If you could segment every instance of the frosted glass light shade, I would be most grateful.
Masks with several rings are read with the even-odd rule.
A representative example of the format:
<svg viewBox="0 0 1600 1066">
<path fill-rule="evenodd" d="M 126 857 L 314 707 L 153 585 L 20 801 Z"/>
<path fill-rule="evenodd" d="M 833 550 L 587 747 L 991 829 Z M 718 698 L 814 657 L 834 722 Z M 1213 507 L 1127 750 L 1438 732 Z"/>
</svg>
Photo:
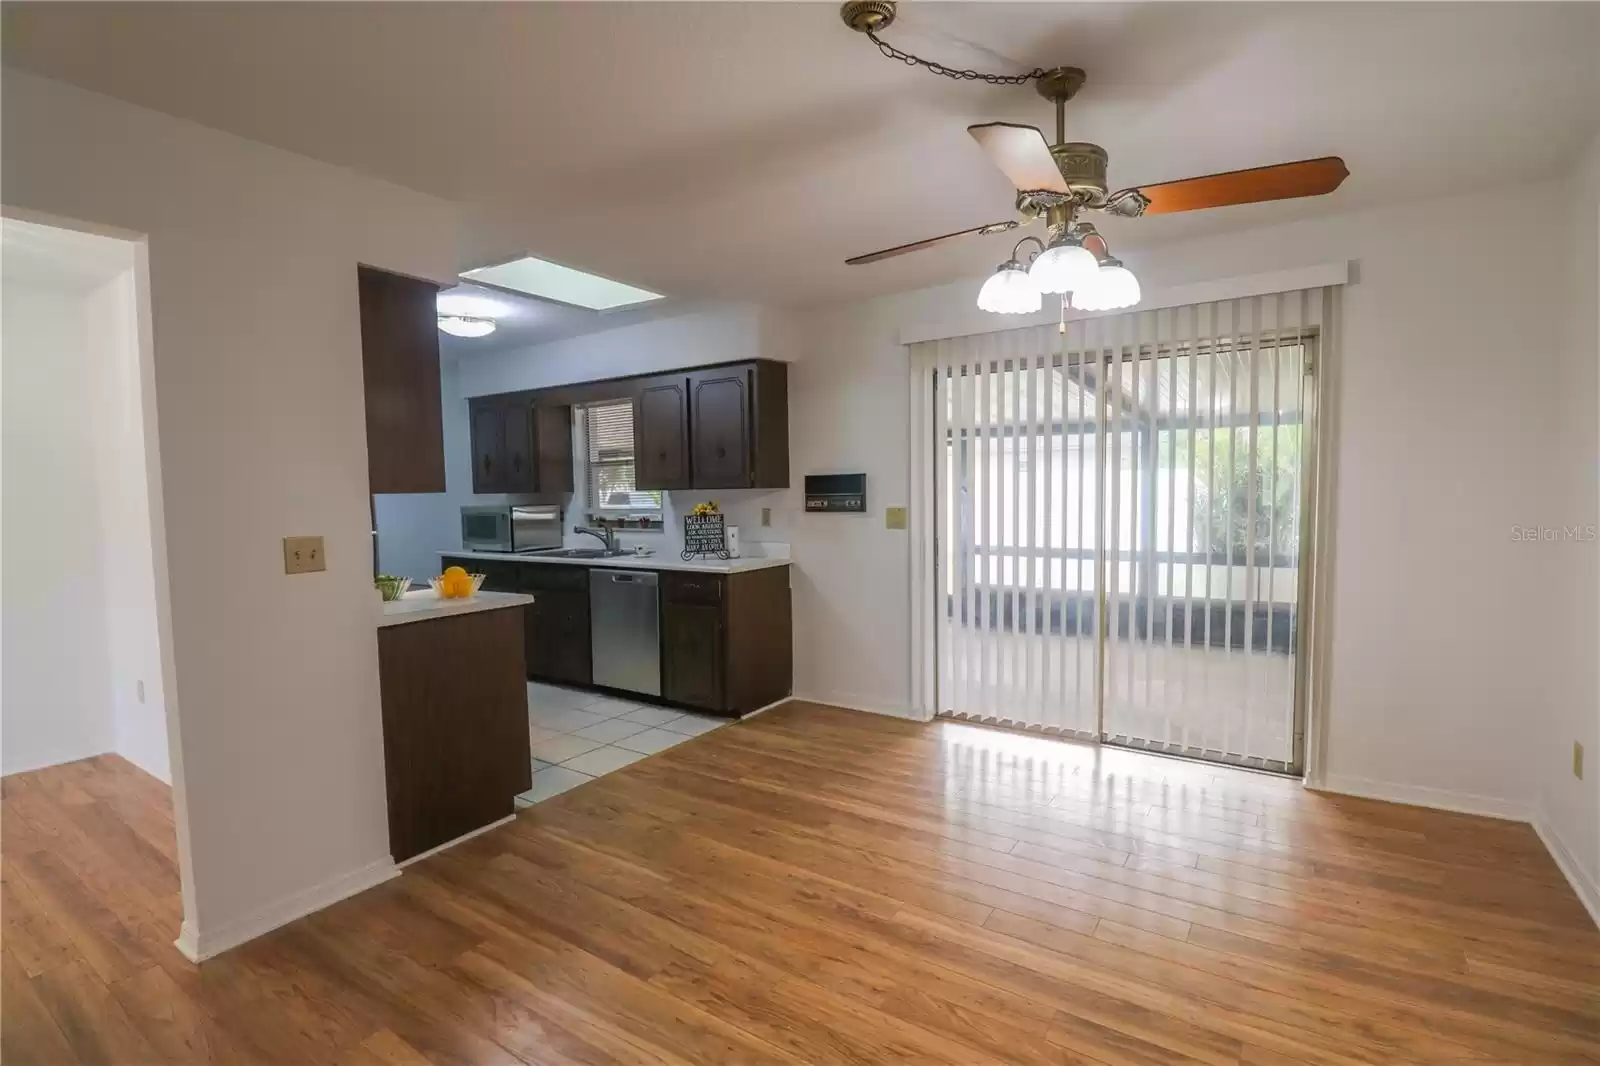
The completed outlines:
<svg viewBox="0 0 1600 1066">
<path fill-rule="evenodd" d="M 467 338 L 479 338 L 493 333 L 497 327 L 495 321 L 488 319 L 463 316 L 439 316 L 438 321 L 438 329 L 453 336 Z"/>
<path fill-rule="evenodd" d="M 1093 254 L 1079 244 L 1061 244 L 1046 249 L 1037 256 L 1028 273 L 1041 293 L 1065 293 L 1074 291 L 1091 282 L 1100 267 Z"/>
<path fill-rule="evenodd" d="M 1022 314 L 1037 311 L 1042 307 L 1041 294 L 1034 282 L 1020 264 L 1013 260 L 1001 265 L 997 270 L 984 284 L 977 297 L 977 306 L 984 311 L 1005 314 Z"/>
<path fill-rule="evenodd" d="M 1141 298 L 1141 290 L 1137 278 L 1118 261 L 1111 259 L 1102 264 L 1093 279 L 1084 287 L 1074 292 L 1072 303 L 1078 310 L 1099 311 L 1119 309 L 1137 304 Z"/>
</svg>

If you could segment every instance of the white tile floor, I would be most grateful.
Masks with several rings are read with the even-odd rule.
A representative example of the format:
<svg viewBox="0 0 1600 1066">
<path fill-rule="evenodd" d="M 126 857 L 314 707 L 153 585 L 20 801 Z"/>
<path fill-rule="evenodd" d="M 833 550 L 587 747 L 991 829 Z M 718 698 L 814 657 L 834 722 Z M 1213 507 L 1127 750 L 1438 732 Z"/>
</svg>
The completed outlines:
<svg viewBox="0 0 1600 1066">
<path fill-rule="evenodd" d="M 580 690 L 533 682 L 527 684 L 534 787 L 515 798 L 519 807 L 533 804 L 728 723 L 729 719 L 679 712 L 673 709 L 637 704 Z"/>
</svg>

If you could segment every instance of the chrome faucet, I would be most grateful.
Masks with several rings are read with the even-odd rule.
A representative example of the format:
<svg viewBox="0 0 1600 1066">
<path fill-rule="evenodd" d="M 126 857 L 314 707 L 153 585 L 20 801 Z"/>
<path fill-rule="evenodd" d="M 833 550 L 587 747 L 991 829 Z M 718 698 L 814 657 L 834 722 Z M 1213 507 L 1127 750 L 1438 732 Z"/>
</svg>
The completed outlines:
<svg viewBox="0 0 1600 1066">
<path fill-rule="evenodd" d="M 608 553 L 613 554 L 618 552 L 614 530 L 604 528 L 574 527 L 574 533 L 590 535 L 600 540 Z"/>
</svg>

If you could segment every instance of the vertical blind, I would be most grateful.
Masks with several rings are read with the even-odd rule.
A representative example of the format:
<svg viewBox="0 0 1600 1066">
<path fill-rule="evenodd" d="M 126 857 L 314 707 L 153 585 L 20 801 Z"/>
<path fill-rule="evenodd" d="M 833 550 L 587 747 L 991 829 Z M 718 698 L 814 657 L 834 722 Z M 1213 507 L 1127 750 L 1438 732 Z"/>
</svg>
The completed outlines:
<svg viewBox="0 0 1600 1066">
<path fill-rule="evenodd" d="M 915 679 L 920 703 L 940 713 L 1280 769 L 1297 766 L 1301 754 L 1297 658 L 1309 451 L 1303 451 L 1326 290 L 1316 289 L 1101 317 L 913 345 L 914 506 L 933 534 L 919 549 L 915 636 L 924 653 Z"/>
<path fill-rule="evenodd" d="M 587 446 L 586 487 L 588 504 L 592 510 L 638 513 L 650 513 L 660 511 L 660 493 L 653 491 L 641 491 L 636 488 L 632 402 L 615 401 L 588 405 L 581 409 Z"/>
</svg>

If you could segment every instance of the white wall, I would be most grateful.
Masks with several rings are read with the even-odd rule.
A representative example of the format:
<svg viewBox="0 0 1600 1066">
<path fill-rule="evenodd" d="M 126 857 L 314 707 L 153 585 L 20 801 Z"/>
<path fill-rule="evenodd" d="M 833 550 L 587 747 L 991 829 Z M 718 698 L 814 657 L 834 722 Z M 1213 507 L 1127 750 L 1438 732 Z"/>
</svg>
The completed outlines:
<svg viewBox="0 0 1600 1066">
<path fill-rule="evenodd" d="M 1530 212 L 1517 219 L 1518 255 L 1485 255 L 1483 198 L 1474 196 L 1310 220 L 1129 255 L 1130 263 L 1151 286 L 1175 285 L 1345 260 L 1354 260 L 1355 280 L 1345 297 L 1332 606 L 1331 694 L 1326 771 L 1329 785 L 1481 810 L 1530 814 L 1535 797 L 1527 722 L 1538 679 L 1528 665 L 1548 661 L 1543 628 L 1526 623 L 1551 611 L 1538 554 L 1511 540 L 1510 529 L 1547 509 L 1557 322 L 1552 294 L 1559 281 L 1560 224 L 1550 213 Z M 794 490 L 788 502 L 796 576 L 796 690 L 801 694 L 893 713 L 909 714 L 908 538 L 883 528 L 882 507 L 907 503 L 907 392 L 901 330 L 963 318 L 982 279 L 811 313 L 805 355 L 795 364 L 790 406 L 794 473 L 865 469 L 873 514 L 860 518 L 799 514 Z M 1559 186 L 1517 190 L 1521 202 L 1558 202 Z M 1468 596 L 1458 575 L 1479 573 Z"/>
<path fill-rule="evenodd" d="M 3 675 L 3 767 L 8 774 L 109 752 L 116 745 L 102 547 L 103 531 L 94 424 L 84 403 L 84 387 L 98 370 L 90 356 L 85 294 L 58 286 L 31 285 L 8 276 L 0 287 L 0 350 L 3 354 L 3 414 L 0 418 L 3 491 Z"/>
<path fill-rule="evenodd" d="M 1541 827 L 1555 852 L 1565 851 L 1575 872 L 1569 874 L 1586 886 L 1590 908 L 1600 922 L 1600 617 L 1600 542 L 1563 539 L 1536 545 L 1549 569 L 1544 583 L 1559 600 L 1539 627 L 1555 654 L 1549 670 L 1549 722 L 1536 739 L 1535 775 L 1540 784 Z M 1556 494 L 1541 523 L 1551 527 L 1600 525 L 1600 140 L 1596 139 L 1566 185 L 1563 218 L 1567 248 L 1562 263 L 1567 276 L 1565 328 L 1553 382 L 1557 391 L 1556 442 L 1548 457 L 1557 477 Z M 1585 778 L 1580 781 L 1571 773 L 1572 743 L 1581 740 L 1586 750 Z"/>
<path fill-rule="evenodd" d="M 167 696 L 177 706 L 174 780 L 185 887 L 185 946 L 205 952 L 390 874 L 388 849 L 355 266 L 360 262 L 443 281 L 455 272 L 455 210 L 444 202 L 284 152 L 8 69 L 3 90 L 3 190 L 7 205 L 147 235 L 163 507 L 157 573 L 170 579 L 173 678 Z M 288 577 L 282 573 L 281 537 L 323 534 L 328 564 L 326 573 Z"/>
<path fill-rule="evenodd" d="M 114 721 L 114 750 L 162 781 L 171 782 L 165 694 L 159 626 L 146 441 L 146 384 L 142 379 L 139 345 L 139 312 L 133 268 L 88 294 L 85 310 L 93 370 L 85 383 L 90 393 L 102 527 L 100 542 L 110 670 L 108 696 Z"/>
</svg>

